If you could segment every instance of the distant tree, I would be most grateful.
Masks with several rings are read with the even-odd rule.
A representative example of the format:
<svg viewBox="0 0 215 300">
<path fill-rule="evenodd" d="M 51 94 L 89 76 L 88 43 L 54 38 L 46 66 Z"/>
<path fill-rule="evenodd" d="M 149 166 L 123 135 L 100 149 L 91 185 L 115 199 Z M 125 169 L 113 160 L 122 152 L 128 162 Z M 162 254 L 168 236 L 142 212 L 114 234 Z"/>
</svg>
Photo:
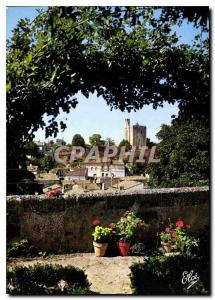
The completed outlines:
<svg viewBox="0 0 215 300">
<path fill-rule="evenodd" d="M 80 146 L 84 147 L 85 145 L 85 141 L 83 137 L 79 134 L 75 134 L 73 137 L 72 142 L 72 146 Z"/>
<path fill-rule="evenodd" d="M 146 147 L 147 145 L 150 149 L 151 147 L 156 145 L 157 144 L 153 142 L 149 139 L 151 138 L 146 138 Z"/>
<path fill-rule="evenodd" d="M 26 143 L 24 147 L 24 150 L 26 155 L 30 155 L 34 157 L 37 157 L 39 152 L 38 149 L 38 147 L 35 142 L 31 141 L 31 142 Z"/>
<path fill-rule="evenodd" d="M 125 150 L 128 151 L 130 150 L 131 146 L 129 142 L 127 140 L 123 139 L 119 144 L 119 146 L 118 144 L 119 151 L 122 146 L 126 146 Z"/>
<path fill-rule="evenodd" d="M 51 146 L 53 146 L 55 144 L 54 141 L 55 140 L 51 140 L 47 143 Z"/>
<path fill-rule="evenodd" d="M 53 159 L 49 156 L 45 155 L 44 157 L 40 159 L 40 166 L 41 170 L 45 170 L 47 172 L 51 170 L 54 166 L 55 165 Z"/>
<path fill-rule="evenodd" d="M 209 129 L 204 127 L 201 123 L 197 121 L 183 124 L 163 125 L 157 136 L 160 141 L 158 145 L 160 156 L 160 163 L 156 163 L 148 165 L 146 171 L 150 176 L 150 185 L 153 186 L 164 187 L 187 186 L 207 185 L 209 181 L 209 150 L 208 146 L 209 142 Z"/>
<path fill-rule="evenodd" d="M 105 144 L 109 144 L 111 146 L 115 145 L 115 141 L 109 137 L 107 139 L 106 137 Z"/>
<path fill-rule="evenodd" d="M 93 135 L 89 137 L 89 142 L 91 145 L 92 146 L 103 146 L 105 143 L 104 139 L 103 141 L 101 135 L 99 134 L 93 134 Z"/>
<path fill-rule="evenodd" d="M 56 139 L 56 145 L 59 146 L 65 146 L 66 144 L 66 142 L 62 139 Z"/>
</svg>

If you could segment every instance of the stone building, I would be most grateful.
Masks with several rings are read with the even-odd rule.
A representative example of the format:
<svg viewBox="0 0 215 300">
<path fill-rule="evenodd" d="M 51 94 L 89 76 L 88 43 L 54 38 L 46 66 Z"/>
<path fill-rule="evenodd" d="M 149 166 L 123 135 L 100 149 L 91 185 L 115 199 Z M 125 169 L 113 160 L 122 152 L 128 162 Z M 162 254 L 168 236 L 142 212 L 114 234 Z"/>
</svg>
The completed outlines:
<svg viewBox="0 0 215 300">
<path fill-rule="evenodd" d="M 98 162 L 88 162 L 90 163 L 86 163 L 85 165 L 88 171 L 88 178 L 92 178 L 109 177 L 124 177 L 125 175 L 125 167 L 123 162 L 114 163 L 106 162 L 96 163 Z"/>
<path fill-rule="evenodd" d="M 87 168 L 77 168 L 74 170 L 66 172 L 64 178 L 65 176 L 65 180 L 85 180 L 87 177 Z"/>
<path fill-rule="evenodd" d="M 125 140 L 127 140 L 130 144 L 132 146 L 146 146 L 146 126 L 139 125 L 138 123 L 135 125 L 131 125 L 130 123 L 130 119 L 125 119 Z"/>
</svg>

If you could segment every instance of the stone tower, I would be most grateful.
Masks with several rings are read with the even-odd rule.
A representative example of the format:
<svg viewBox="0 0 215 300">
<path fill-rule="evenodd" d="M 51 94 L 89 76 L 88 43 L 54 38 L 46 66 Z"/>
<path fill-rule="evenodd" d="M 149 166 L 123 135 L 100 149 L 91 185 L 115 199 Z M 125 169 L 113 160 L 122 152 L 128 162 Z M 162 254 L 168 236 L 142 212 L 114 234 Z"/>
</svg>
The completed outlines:
<svg viewBox="0 0 215 300">
<path fill-rule="evenodd" d="M 125 140 L 127 140 L 130 144 L 132 146 L 146 146 L 146 126 L 139 125 L 138 123 L 135 125 L 131 125 L 130 123 L 130 119 L 125 119 Z"/>
<path fill-rule="evenodd" d="M 125 119 L 125 140 L 130 141 L 130 119 Z"/>
</svg>

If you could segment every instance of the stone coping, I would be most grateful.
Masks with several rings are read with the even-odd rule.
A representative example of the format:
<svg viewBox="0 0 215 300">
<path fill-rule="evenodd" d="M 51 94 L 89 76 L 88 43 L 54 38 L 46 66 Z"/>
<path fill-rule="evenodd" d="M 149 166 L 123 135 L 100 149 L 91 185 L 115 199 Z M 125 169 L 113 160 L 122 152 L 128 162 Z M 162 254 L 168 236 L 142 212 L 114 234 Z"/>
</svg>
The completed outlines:
<svg viewBox="0 0 215 300">
<path fill-rule="evenodd" d="M 104 191 L 95 192 L 91 193 L 91 192 L 79 194 L 67 195 L 57 198 L 59 199 L 63 198 L 64 199 L 70 199 L 89 198 L 97 198 L 97 197 L 101 198 L 101 196 L 110 197 L 118 195 L 138 195 L 159 194 L 169 194 L 174 193 L 172 194 L 189 193 L 202 192 L 206 192 L 210 191 L 208 186 L 204 186 L 202 187 L 190 187 L 170 188 L 148 189 L 139 190 L 135 191 L 124 190 L 112 192 Z M 38 200 L 52 199 L 56 199 L 56 197 L 48 197 L 45 195 L 11 195 L 7 196 L 7 201 L 12 201 L 33 200 L 33 199 Z"/>
</svg>

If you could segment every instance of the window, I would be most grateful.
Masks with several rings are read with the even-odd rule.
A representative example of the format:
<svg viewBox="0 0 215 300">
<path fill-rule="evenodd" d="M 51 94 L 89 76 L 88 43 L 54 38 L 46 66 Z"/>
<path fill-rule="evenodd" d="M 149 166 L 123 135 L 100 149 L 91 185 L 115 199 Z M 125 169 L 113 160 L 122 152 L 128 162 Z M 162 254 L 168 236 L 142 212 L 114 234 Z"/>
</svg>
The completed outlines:
<svg viewBox="0 0 215 300">
<path fill-rule="evenodd" d="M 91 167 L 91 170 L 93 170 L 93 167 Z"/>
<path fill-rule="evenodd" d="M 102 173 L 102 177 L 104 177 L 104 173 Z"/>
<path fill-rule="evenodd" d="M 106 173 L 106 177 L 108 177 L 108 173 Z"/>
</svg>

